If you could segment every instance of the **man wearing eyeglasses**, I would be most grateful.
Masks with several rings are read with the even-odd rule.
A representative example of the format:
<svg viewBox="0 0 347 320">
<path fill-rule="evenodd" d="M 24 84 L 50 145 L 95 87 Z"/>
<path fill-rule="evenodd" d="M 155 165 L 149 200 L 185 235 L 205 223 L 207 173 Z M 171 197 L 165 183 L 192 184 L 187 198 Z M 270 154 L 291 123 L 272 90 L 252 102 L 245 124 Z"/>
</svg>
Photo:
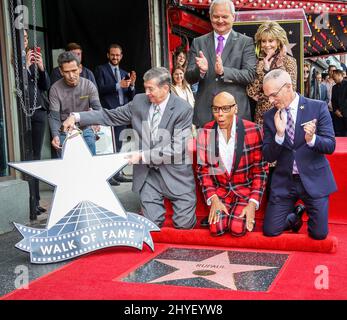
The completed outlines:
<svg viewBox="0 0 347 320">
<path fill-rule="evenodd" d="M 308 216 L 308 235 L 314 239 L 325 239 L 328 233 L 328 198 L 331 193 L 336 191 L 336 184 L 328 161 L 324 155 L 334 153 L 335 147 L 335 140 L 332 122 L 326 102 L 309 99 L 296 93 L 292 87 L 290 75 L 284 70 L 277 69 L 271 71 L 264 77 L 263 84 L 264 93 L 275 107 L 264 114 L 264 140 L 263 151 L 264 159 L 269 162 L 277 161 L 272 177 L 270 189 L 270 196 L 265 215 L 263 232 L 267 236 L 278 236 L 284 231 L 291 230 L 297 233 L 302 226 L 302 215 L 306 209 Z M 305 207 L 301 205 L 295 207 L 296 202 L 300 199 L 304 202 Z"/>
<path fill-rule="evenodd" d="M 267 172 L 267 164 L 262 157 L 262 132 L 258 125 L 236 116 L 238 109 L 235 99 L 230 93 L 222 92 L 215 96 L 211 110 L 214 117 L 214 121 L 207 123 L 201 131 L 198 137 L 198 176 L 206 202 L 210 207 L 209 217 L 200 222 L 204 226 L 209 226 L 212 235 L 221 235 L 228 232 L 236 236 L 244 235 L 247 231 L 252 231 L 255 223 L 255 212 L 259 207 L 266 184 Z"/>
</svg>

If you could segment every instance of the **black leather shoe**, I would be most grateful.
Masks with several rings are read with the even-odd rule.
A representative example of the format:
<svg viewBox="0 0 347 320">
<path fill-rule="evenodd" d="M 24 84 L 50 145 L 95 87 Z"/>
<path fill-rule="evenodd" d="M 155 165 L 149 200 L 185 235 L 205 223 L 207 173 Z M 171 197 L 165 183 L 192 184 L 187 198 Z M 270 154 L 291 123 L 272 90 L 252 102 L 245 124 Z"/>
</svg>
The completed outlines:
<svg viewBox="0 0 347 320">
<path fill-rule="evenodd" d="M 30 220 L 33 221 L 37 220 L 37 217 L 36 212 L 34 213 L 30 213 Z"/>
<path fill-rule="evenodd" d="M 47 210 L 44 208 L 40 206 L 37 206 L 36 209 L 36 211 L 39 211 L 41 213 L 45 213 Z"/>
<path fill-rule="evenodd" d="M 210 227 L 209 226 L 208 216 L 204 218 L 200 221 L 200 226 L 206 228 Z"/>
<path fill-rule="evenodd" d="M 119 182 L 113 178 L 114 179 L 112 179 L 108 182 L 113 186 L 120 186 L 120 182 Z"/>
<path fill-rule="evenodd" d="M 300 204 L 296 206 L 294 211 L 297 217 L 296 221 L 293 225 L 292 227 L 292 231 L 296 233 L 300 230 L 303 224 L 303 222 L 302 217 L 305 211 L 305 206 L 301 204 Z"/>
<path fill-rule="evenodd" d="M 131 182 L 134 180 L 131 178 L 126 178 L 121 172 L 120 174 L 115 176 L 113 179 L 114 180 L 115 180 L 120 183 L 126 183 Z"/>
<path fill-rule="evenodd" d="M 294 211 L 301 219 L 306 209 L 304 205 L 300 204 L 296 206 Z"/>
</svg>

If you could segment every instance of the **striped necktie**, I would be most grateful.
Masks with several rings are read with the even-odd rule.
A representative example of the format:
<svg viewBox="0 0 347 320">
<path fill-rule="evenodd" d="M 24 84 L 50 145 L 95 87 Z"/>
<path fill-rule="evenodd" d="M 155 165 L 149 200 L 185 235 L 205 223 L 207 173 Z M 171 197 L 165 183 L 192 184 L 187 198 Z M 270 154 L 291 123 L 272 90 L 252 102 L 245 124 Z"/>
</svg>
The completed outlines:
<svg viewBox="0 0 347 320">
<path fill-rule="evenodd" d="M 291 144 L 294 144 L 295 131 L 295 127 L 293 118 L 289 107 L 288 107 L 285 109 L 287 113 L 287 120 L 286 131 Z M 294 160 L 292 173 L 294 174 L 298 174 L 299 173 L 298 170 L 297 165 L 295 160 Z"/>
<path fill-rule="evenodd" d="M 154 105 L 154 112 L 152 116 L 151 123 L 151 138 L 153 139 L 157 134 L 158 129 L 161 119 L 160 106 L 158 105 Z"/>
</svg>

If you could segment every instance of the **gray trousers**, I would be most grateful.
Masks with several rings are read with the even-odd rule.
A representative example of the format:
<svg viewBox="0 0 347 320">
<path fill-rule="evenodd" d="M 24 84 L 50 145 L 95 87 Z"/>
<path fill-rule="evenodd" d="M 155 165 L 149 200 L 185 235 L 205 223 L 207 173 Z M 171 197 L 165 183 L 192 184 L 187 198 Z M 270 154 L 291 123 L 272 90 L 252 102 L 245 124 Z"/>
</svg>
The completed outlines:
<svg viewBox="0 0 347 320">
<path fill-rule="evenodd" d="M 158 227 L 162 227 L 163 223 L 164 223 L 166 210 L 164 204 L 164 197 L 170 200 L 172 204 L 174 213 L 173 214 L 173 219 L 174 227 L 180 229 L 190 229 L 194 227 L 196 223 L 196 217 L 195 213 L 196 207 L 196 194 L 194 189 L 189 193 L 177 196 L 171 193 L 168 189 L 159 171 L 152 168 L 149 172 L 146 180 L 140 192 L 140 200 L 144 216 L 148 219 L 155 223 Z"/>
</svg>

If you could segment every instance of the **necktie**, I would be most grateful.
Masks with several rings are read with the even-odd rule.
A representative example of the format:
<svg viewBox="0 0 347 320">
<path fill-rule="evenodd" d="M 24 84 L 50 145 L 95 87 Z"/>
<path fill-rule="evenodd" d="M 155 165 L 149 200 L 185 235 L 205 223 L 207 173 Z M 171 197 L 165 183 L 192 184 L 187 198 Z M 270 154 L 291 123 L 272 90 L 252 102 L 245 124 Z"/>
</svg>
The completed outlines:
<svg viewBox="0 0 347 320">
<path fill-rule="evenodd" d="M 226 39 L 222 36 L 218 36 L 218 44 L 216 50 L 216 54 L 220 54 L 221 55 L 223 51 L 224 47 L 224 39 Z"/>
<path fill-rule="evenodd" d="M 156 136 L 158 129 L 159 124 L 161 119 L 160 109 L 159 105 L 155 105 L 154 108 L 154 112 L 152 116 L 151 123 L 151 139 L 152 139 Z"/>
<path fill-rule="evenodd" d="M 123 105 L 124 103 L 124 99 L 123 90 L 120 86 L 121 77 L 119 68 L 117 65 L 115 68 L 115 76 L 116 80 L 119 85 L 119 89 L 116 91 L 118 91 L 119 105 Z"/>
<path fill-rule="evenodd" d="M 295 130 L 294 121 L 289 107 L 288 107 L 285 109 L 287 113 L 287 120 L 286 131 L 291 144 L 294 144 Z M 294 160 L 292 173 L 294 174 L 298 174 L 299 173 L 298 170 L 296 163 L 296 161 Z"/>
</svg>

